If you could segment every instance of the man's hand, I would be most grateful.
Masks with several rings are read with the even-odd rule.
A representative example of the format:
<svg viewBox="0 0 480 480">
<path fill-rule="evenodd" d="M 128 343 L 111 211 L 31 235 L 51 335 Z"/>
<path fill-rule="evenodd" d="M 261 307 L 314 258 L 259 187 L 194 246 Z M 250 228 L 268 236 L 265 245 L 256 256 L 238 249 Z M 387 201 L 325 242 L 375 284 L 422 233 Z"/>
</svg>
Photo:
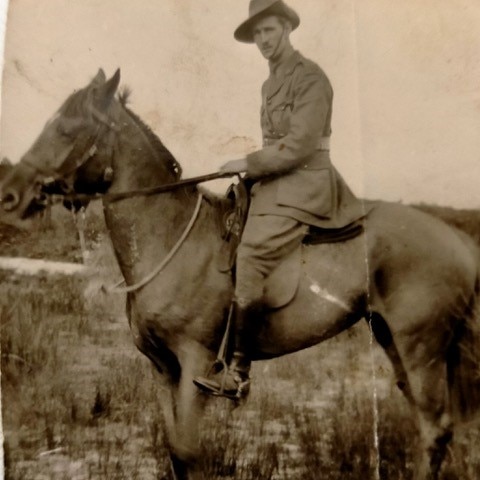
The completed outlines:
<svg viewBox="0 0 480 480">
<path fill-rule="evenodd" d="M 233 160 L 229 161 L 220 167 L 220 171 L 222 172 L 233 173 L 237 173 L 246 172 L 248 168 L 247 161 L 244 157 L 243 159 Z"/>
</svg>

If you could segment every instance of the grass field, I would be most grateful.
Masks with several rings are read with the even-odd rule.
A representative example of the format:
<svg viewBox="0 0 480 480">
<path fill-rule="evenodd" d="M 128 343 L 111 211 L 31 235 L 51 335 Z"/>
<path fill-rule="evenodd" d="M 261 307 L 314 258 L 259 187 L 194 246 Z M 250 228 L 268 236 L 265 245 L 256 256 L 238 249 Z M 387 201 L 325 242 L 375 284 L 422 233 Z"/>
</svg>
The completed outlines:
<svg viewBox="0 0 480 480">
<path fill-rule="evenodd" d="M 4 272 L 0 274 L 0 302 L 3 424 L 5 439 L 5 478 L 12 480 L 40 480 L 129 479 L 150 480 L 168 479 L 168 465 L 159 406 L 164 392 L 150 363 L 133 346 L 121 303 L 118 298 L 84 297 L 87 279 L 41 276 L 31 279 Z M 231 412 L 229 401 L 215 400 L 210 407 L 204 425 L 202 462 L 207 479 L 265 480 L 374 479 L 378 460 L 380 479 L 411 479 L 412 460 L 418 441 L 409 406 L 395 387 L 389 364 L 381 350 L 372 343 L 367 326 L 362 323 L 330 341 L 300 353 L 254 365 L 252 393 L 246 405 Z M 3 254 L 23 255 L 28 252 L 58 260 L 79 260 L 81 256 L 74 234 L 73 221 L 67 214 L 59 213 L 53 229 L 21 241 L 18 231 L 7 235 L 9 245 L 1 241 Z M 480 426 L 478 422 L 459 428 L 454 446 L 449 451 L 443 479 L 480 479 Z M 109 267 L 112 261 L 102 235 L 102 223 L 94 210 L 88 218 L 86 233 L 88 246 L 95 252 L 92 261 Z M 435 209 L 437 213 L 479 239 L 480 217 L 476 212 L 456 212 L 449 209 Z M 375 450 L 375 434 L 380 448 Z"/>
</svg>

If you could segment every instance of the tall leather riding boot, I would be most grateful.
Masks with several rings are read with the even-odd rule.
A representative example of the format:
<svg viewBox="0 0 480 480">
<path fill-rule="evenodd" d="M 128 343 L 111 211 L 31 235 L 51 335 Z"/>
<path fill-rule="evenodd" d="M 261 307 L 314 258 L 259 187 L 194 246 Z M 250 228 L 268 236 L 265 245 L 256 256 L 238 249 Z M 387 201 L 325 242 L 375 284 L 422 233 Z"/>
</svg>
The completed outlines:
<svg viewBox="0 0 480 480">
<path fill-rule="evenodd" d="M 206 393 L 238 400 L 244 398 L 248 395 L 250 386 L 250 380 L 249 373 L 251 364 L 252 348 L 255 339 L 254 335 L 258 329 L 260 310 L 258 304 L 252 304 L 245 306 L 241 306 L 237 303 L 234 303 L 234 345 L 232 359 L 227 369 L 204 377 L 198 377 L 194 379 L 194 384 Z"/>
</svg>

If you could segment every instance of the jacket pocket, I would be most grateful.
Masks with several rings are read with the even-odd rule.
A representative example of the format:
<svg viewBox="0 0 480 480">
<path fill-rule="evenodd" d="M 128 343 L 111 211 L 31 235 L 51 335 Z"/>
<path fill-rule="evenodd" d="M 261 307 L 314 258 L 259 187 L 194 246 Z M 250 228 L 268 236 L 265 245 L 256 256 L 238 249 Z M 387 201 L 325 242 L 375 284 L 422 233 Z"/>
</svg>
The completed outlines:
<svg viewBox="0 0 480 480">
<path fill-rule="evenodd" d="M 291 112 L 293 108 L 293 102 L 286 101 L 276 105 L 270 110 L 270 114 L 272 122 L 275 132 L 281 135 L 287 135 L 290 125 L 290 120 Z"/>
</svg>

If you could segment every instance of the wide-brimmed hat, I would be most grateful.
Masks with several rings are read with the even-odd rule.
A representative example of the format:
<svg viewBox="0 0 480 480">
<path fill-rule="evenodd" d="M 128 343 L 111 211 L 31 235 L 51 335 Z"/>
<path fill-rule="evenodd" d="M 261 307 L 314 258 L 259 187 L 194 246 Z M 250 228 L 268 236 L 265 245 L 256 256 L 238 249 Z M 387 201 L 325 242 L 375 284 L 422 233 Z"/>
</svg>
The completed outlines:
<svg viewBox="0 0 480 480">
<path fill-rule="evenodd" d="M 252 30 L 255 23 L 262 17 L 270 15 L 278 15 L 286 18 L 292 23 L 292 30 L 296 29 L 300 23 L 300 19 L 297 13 L 283 2 L 283 0 L 251 0 L 249 6 L 249 17 L 235 30 L 234 35 L 235 39 L 241 42 L 248 43 L 252 43 L 254 42 Z"/>
</svg>

